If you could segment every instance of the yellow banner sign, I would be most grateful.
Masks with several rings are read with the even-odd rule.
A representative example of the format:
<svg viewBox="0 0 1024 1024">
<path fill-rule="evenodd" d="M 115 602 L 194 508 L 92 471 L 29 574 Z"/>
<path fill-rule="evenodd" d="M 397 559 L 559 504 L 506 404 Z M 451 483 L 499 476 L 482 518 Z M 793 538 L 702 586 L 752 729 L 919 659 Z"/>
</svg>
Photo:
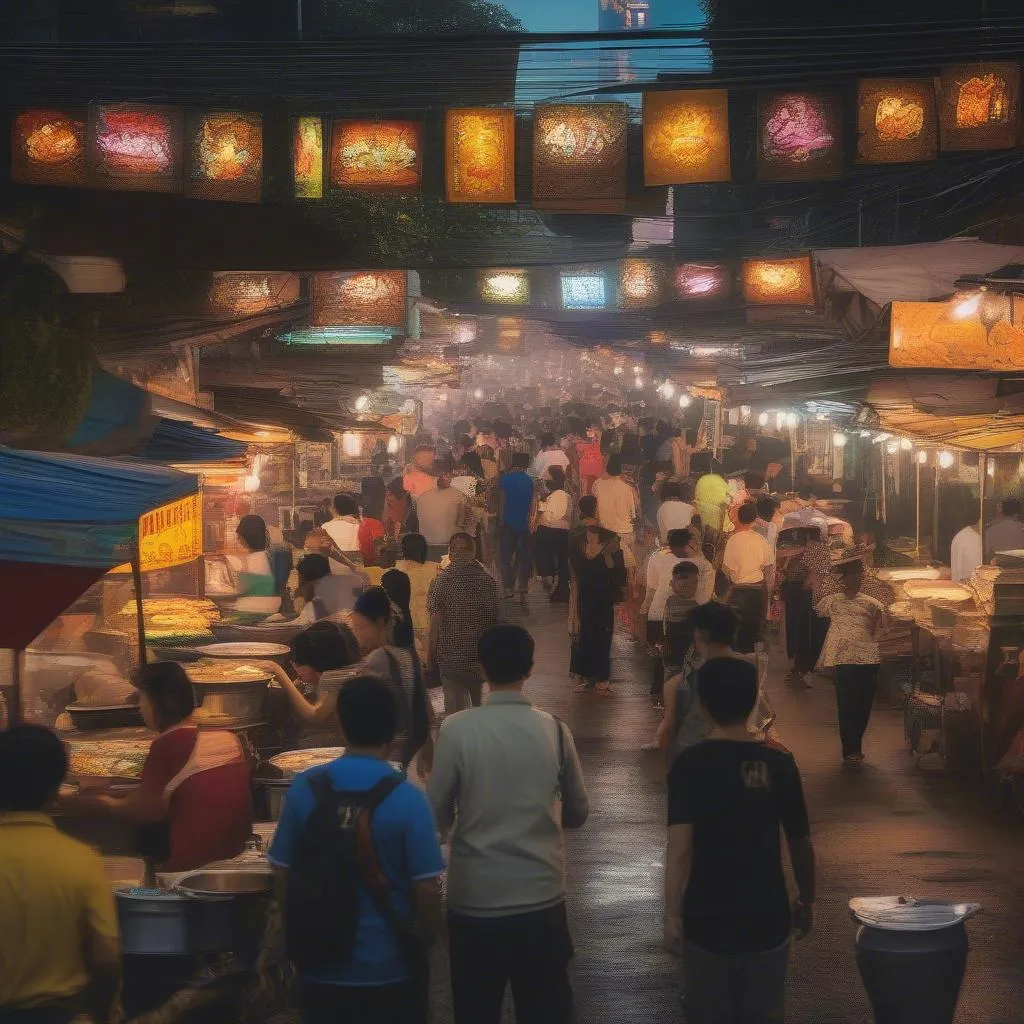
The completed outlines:
<svg viewBox="0 0 1024 1024">
<path fill-rule="evenodd" d="M 893 302 L 891 316 L 889 362 L 892 367 L 987 371 L 1024 370 L 1024 331 L 1021 326 L 1024 306 L 1020 298 L 998 297 L 986 298 L 959 298 L 944 302 Z"/>
<path fill-rule="evenodd" d="M 203 529 L 201 496 L 197 493 L 155 509 L 139 518 L 139 541 L 140 567 L 143 572 L 170 568 L 193 561 L 203 553 Z"/>
</svg>

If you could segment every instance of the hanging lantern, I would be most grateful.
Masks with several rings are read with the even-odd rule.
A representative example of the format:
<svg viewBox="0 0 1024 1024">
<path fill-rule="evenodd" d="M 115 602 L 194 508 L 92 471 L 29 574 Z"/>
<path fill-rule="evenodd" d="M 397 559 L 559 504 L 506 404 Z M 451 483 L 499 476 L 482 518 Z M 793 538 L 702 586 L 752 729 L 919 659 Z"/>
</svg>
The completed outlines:
<svg viewBox="0 0 1024 1024">
<path fill-rule="evenodd" d="M 182 184 L 182 146 L 184 119 L 182 110 L 166 107 L 154 107 L 125 104 L 113 106 L 94 106 L 89 109 L 87 132 L 87 155 L 92 183 L 101 188 L 166 192 L 180 191 Z"/>
<path fill-rule="evenodd" d="M 311 199 L 323 198 L 324 188 L 324 173 L 323 122 L 320 117 L 297 117 L 293 123 L 293 179 L 296 198 Z"/>
<path fill-rule="evenodd" d="M 366 326 L 405 329 L 407 313 L 407 277 L 405 271 L 367 271 L 363 272 L 322 272 L 312 275 L 311 324 L 315 327 L 355 327 Z"/>
<path fill-rule="evenodd" d="M 758 179 L 766 181 L 822 180 L 839 177 L 843 169 L 842 125 L 840 100 L 833 93 L 767 93 L 759 98 L 758 135 Z"/>
<path fill-rule="evenodd" d="M 86 111 L 66 109 L 32 109 L 17 114 L 12 123 L 11 158 L 11 181 L 26 184 L 80 186 L 86 183 L 85 139 L 86 133 Z"/>
<path fill-rule="evenodd" d="M 940 107 L 941 145 L 944 151 L 991 150 L 1017 146 L 1020 115 L 1020 73 L 1017 63 L 987 63 L 943 69 L 941 78 Z"/>
<path fill-rule="evenodd" d="M 342 447 L 344 454 L 350 458 L 358 458 L 362 452 L 362 439 L 359 433 L 351 431 L 345 431 L 342 436 Z"/>
<path fill-rule="evenodd" d="M 596 104 L 542 104 L 535 107 L 533 142 L 533 202 L 537 208 L 592 210 L 596 211 L 621 209 L 627 193 L 627 106 L 621 103 L 600 103 Z"/>
<path fill-rule="evenodd" d="M 482 301 L 505 305 L 527 305 L 530 297 L 530 280 L 528 272 L 524 270 L 496 270 L 482 273 L 480 277 L 480 294 Z"/>
<path fill-rule="evenodd" d="M 513 110 L 491 108 L 448 109 L 445 118 L 446 161 L 446 200 L 451 203 L 513 203 L 515 199 L 515 115 Z"/>
<path fill-rule="evenodd" d="M 674 284 L 679 297 L 687 301 L 727 298 L 731 290 L 731 279 L 729 269 L 725 264 L 707 264 L 685 263 L 676 268 L 674 275 Z"/>
<path fill-rule="evenodd" d="M 835 432 L 832 436 L 833 445 L 837 448 L 844 448 L 847 444 L 847 438 L 845 434 L 840 432 Z"/>
<path fill-rule="evenodd" d="M 955 456 L 950 451 L 941 451 L 938 456 L 938 462 L 941 468 L 948 469 L 954 465 L 955 461 Z"/>
<path fill-rule="evenodd" d="M 209 294 L 209 306 L 215 313 L 236 316 L 250 316 L 295 304 L 300 297 L 300 280 L 298 275 L 286 272 L 268 273 L 236 272 L 215 272 Z"/>
<path fill-rule="evenodd" d="M 643 93 L 643 141 L 645 186 L 655 186 L 695 183 L 726 182 L 730 180 L 730 160 L 728 110 L 728 94 L 726 90 L 695 90 L 675 92 L 660 91 Z"/>
<path fill-rule="evenodd" d="M 657 305 L 660 297 L 661 285 L 660 267 L 651 261 L 640 259 L 624 259 L 620 266 L 620 303 L 623 309 L 649 308 Z"/>
<path fill-rule="evenodd" d="M 262 120 L 259 114 L 237 113 L 202 113 L 189 115 L 187 119 L 188 161 L 185 190 L 187 195 L 197 198 L 216 200 L 258 202 L 262 197 L 263 159 Z"/>
<path fill-rule="evenodd" d="M 381 121 L 334 120 L 332 129 L 330 171 L 332 184 L 341 188 L 385 192 L 419 191 L 422 181 L 422 124 L 410 121 Z"/>
<path fill-rule="evenodd" d="M 563 272 L 560 279 L 562 304 L 566 310 L 586 310 L 605 309 L 607 302 L 607 286 L 605 274 L 599 272 Z"/>
<path fill-rule="evenodd" d="M 863 79 L 858 82 L 858 161 L 864 163 L 904 163 L 933 160 L 937 155 L 937 128 L 934 85 L 930 79 Z"/>
<path fill-rule="evenodd" d="M 755 305 L 796 305 L 813 306 L 815 302 L 814 278 L 810 256 L 790 259 L 770 260 L 744 260 L 741 272 L 743 293 L 745 301 Z"/>
</svg>

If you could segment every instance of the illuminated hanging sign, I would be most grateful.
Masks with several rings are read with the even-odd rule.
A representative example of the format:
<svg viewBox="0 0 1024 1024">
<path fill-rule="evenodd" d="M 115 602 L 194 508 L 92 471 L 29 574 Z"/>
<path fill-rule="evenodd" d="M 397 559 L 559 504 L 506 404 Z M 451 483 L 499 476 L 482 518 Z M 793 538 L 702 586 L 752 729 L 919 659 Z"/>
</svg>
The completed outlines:
<svg viewBox="0 0 1024 1024">
<path fill-rule="evenodd" d="M 209 295 L 209 305 L 214 312 L 235 316 L 253 315 L 294 304 L 300 297 L 300 279 L 297 274 L 286 272 L 263 273 L 259 272 L 217 272 L 213 275 Z"/>
<path fill-rule="evenodd" d="M 661 294 L 661 269 L 659 265 L 647 260 L 637 259 L 625 259 L 620 264 L 619 299 L 622 308 L 627 309 L 649 308 L 657 305 Z"/>
<path fill-rule="evenodd" d="M 1018 326 L 1024 317 L 1024 297 L 1010 297 L 995 293 L 980 301 L 958 299 L 942 302 L 892 302 L 890 327 L 889 364 L 894 367 L 998 372 L 1024 370 L 1024 331 Z"/>
<path fill-rule="evenodd" d="M 86 134 L 86 113 L 81 109 L 29 109 L 17 114 L 12 123 L 11 156 L 11 180 L 18 183 L 41 185 L 81 186 L 86 184 L 85 138 Z"/>
<path fill-rule="evenodd" d="M 1020 72 L 1017 63 L 986 63 L 944 69 L 941 76 L 940 107 L 941 146 L 944 151 L 992 150 L 1017 146 L 1020 120 Z"/>
<path fill-rule="evenodd" d="M 248 202 L 258 202 L 262 198 L 263 156 L 262 121 L 259 114 L 234 112 L 195 113 L 187 118 L 188 160 L 185 191 L 187 195 L 203 199 Z"/>
<path fill-rule="evenodd" d="M 331 183 L 337 187 L 368 191 L 397 192 L 418 190 L 422 182 L 422 125 L 411 121 L 363 121 L 342 119 L 333 121 L 330 166 Z"/>
<path fill-rule="evenodd" d="M 312 276 L 311 325 L 315 327 L 366 327 L 405 329 L 407 320 L 407 274 L 403 271 L 377 271 L 349 272 L 319 272 Z"/>
<path fill-rule="evenodd" d="M 533 199 L 535 207 L 559 209 L 597 209 L 593 201 L 624 201 L 627 193 L 627 106 L 620 103 L 592 104 L 542 104 L 535 107 L 533 142 Z"/>
<path fill-rule="evenodd" d="M 524 270 L 495 270 L 485 272 L 480 275 L 480 297 L 485 302 L 506 305 L 526 305 L 530 300 L 530 281 L 528 272 Z"/>
<path fill-rule="evenodd" d="M 484 108 L 448 109 L 445 116 L 446 198 L 449 203 L 482 203 L 505 204 L 515 202 L 515 116 L 512 110 Z"/>
<path fill-rule="evenodd" d="M 605 274 L 598 272 L 580 272 L 578 273 L 563 273 L 560 277 L 562 305 L 565 310 L 587 310 L 604 309 L 607 304 L 607 284 Z"/>
<path fill-rule="evenodd" d="M 820 180 L 838 177 L 843 169 L 842 121 L 839 97 L 824 93 L 787 92 L 766 94 L 759 96 L 758 133 L 758 179 L 766 181 Z"/>
<path fill-rule="evenodd" d="M 139 518 L 138 527 L 139 562 L 142 572 L 162 570 L 191 562 L 203 555 L 203 533 L 202 500 L 200 494 L 195 494 L 152 510 Z"/>
<path fill-rule="evenodd" d="M 695 183 L 725 182 L 730 180 L 730 162 L 728 108 L 728 94 L 726 90 L 695 90 L 675 92 L 660 91 L 643 93 L 643 144 L 645 185 L 652 186 Z"/>
<path fill-rule="evenodd" d="M 685 263 L 676 267 L 673 277 L 674 286 L 678 296 L 685 301 L 697 301 L 724 298 L 730 295 L 732 282 L 729 267 L 722 264 L 709 264 Z"/>
<path fill-rule="evenodd" d="M 788 259 L 761 260 L 753 259 L 743 261 L 741 273 L 743 295 L 746 302 L 753 305 L 794 305 L 813 306 L 815 302 L 814 276 L 810 256 Z"/>
<path fill-rule="evenodd" d="M 934 84 L 928 79 L 863 79 L 858 82 L 858 140 L 857 157 L 859 162 L 884 164 L 929 161 L 937 156 L 937 125 Z"/>
<path fill-rule="evenodd" d="M 91 107 L 88 114 L 87 152 L 91 183 L 102 188 L 168 192 L 180 191 L 182 183 L 182 157 L 183 113 L 177 108 L 125 105 Z"/>
<path fill-rule="evenodd" d="M 321 199 L 324 193 L 324 167 L 323 120 L 319 117 L 297 117 L 293 123 L 292 160 L 294 191 L 296 198 L 309 199 Z"/>
</svg>

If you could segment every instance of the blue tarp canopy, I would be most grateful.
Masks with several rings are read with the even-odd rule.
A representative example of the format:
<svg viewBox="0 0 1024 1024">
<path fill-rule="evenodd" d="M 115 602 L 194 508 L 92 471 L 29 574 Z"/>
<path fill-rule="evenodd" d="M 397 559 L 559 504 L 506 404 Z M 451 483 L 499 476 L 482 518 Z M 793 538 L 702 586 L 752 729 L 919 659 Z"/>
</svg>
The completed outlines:
<svg viewBox="0 0 1024 1024">
<path fill-rule="evenodd" d="M 160 419 L 152 435 L 138 453 L 140 458 L 156 462 L 192 464 L 226 462 L 244 459 L 247 449 L 246 443 L 219 436 L 215 431 L 189 423 L 166 419 Z"/>
<path fill-rule="evenodd" d="M 83 456 L 30 452 L 0 447 L 0 560 L 80 566 L 111 567 L 130 559 L 139 517 L 145 512 L 198 490 L 198 477 L 132 459 L 106 459 Z"/>
</svg>

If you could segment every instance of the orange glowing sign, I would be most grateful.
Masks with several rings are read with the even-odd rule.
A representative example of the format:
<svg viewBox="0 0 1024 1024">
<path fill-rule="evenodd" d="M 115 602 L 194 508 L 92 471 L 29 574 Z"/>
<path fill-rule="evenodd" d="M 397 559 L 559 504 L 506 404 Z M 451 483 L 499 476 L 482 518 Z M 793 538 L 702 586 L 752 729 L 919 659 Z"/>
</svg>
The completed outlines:
<svg viewBox="0 0 1024 1024">
<path fill-rule="evenodd" d="M 300 280 L 298 275 L 287 272 L 219 272 L 214 274 L 209 294 L 209 302 L 212 310 L 219 313 L 237 316 L 253 315 L 294 304 L 300 298 Z"/>
<path fill-rule="evenodd" d="M 994 297 L 994 316 L 988 317 L 957 299 L 941 302 L 893 302 L 891 315 L 889 360 L 890 366 L 904 368 L 927 368 L 991 372 L 1024 370 L 1024 333 L 1018 325 L 1024 313 L 1024 298 L 1016 297 L 1011 308 L 1009 297 Z"/>
<path fill-rule="evenodd" d="M 741 272 L 743 295 L 746 302 L 756 305 L 800 305 L 811 306 L 815 304 L 814 276 L 810 256 L 788 259 L 759 260 L 753 259 L 743 261 Z"/>
<path fill-rule="evenodd" d="M 186 192 L 200 198 L 240 201 L 259 201 L 262 195 L 263 157 L 262 122 L 258 113 L 201 113 L 189 119 L 189 149 L 190 164 Z"/>
<path fill-rule="evenodd" d="M 730 163 L 728 109 L 728 94 L 726 90 L 695 90 L 678 92 L 648 92 L 643 95 L 643 143 L 645 184 L 649 186 L 730 181 Z"/>
<path fill-rule="evenodd" d="M 75 186 L 85 184 L 85 146 L 86 120 L 84 111 L 45 109 L 32 109 L 17 114 L 12 123 L 12 157 L 11 172 L 12 180 L 19 183 Z"/>
<path fill-rule="evenodd" d="M 420 188 L 422 180 L 422 125 L 409 121 L 368 121 L 336 120 L 332 129 L 330 172 L 332 184 L 342 188 L 383 191 L 415 190 Z"/>
<path fill-rule="evenodd" d="M 1020 71 L 1016 63 L 990 63 L 944 69 L 941 78 L 941 139 L 943 151 L 986 150 L 1008 148 L 1016 145 L 1020 115 Z"/>
<path fill-rule="evenodd" d="M 515 201 L 515 116 L 512 110 L 488 108 L 469 108 L 446 110 L 445 127 L 446 153 L 446 200 L 452 203 L 511 203 Z"/>
<path fill-rule="evenodd" d="M 643 259 L 627 259 L 622 261 L 620 269 L 620 305 L 624 308 L 646 308 L 657 305 L 661 290 L 661 274 L 659 265 Z"/>
<path fill-rule="evenodd" d="M 293 124 L 293 175 L 296 198 L 315 199 L 322 198 L 324 189 L 323 144 L 323 120 L 319 117 L 298 117 Z"/>
<path fill-rule="evenodd" d="M 362 272 L 324 272 L 314 274 L 312 280 L 311 327 L 370 327 L 405 328 L 407 316 L 407 274 L 403 271 L 366 271 Z"/>
<path fill-rule="evenodd" d="M 863 163 L 899 163 L 931 160 L 937 156 L 937 130 L 934 85 L 930 79 L 863 79 L 858 84 L 858 160 Z"/>
</svg>

